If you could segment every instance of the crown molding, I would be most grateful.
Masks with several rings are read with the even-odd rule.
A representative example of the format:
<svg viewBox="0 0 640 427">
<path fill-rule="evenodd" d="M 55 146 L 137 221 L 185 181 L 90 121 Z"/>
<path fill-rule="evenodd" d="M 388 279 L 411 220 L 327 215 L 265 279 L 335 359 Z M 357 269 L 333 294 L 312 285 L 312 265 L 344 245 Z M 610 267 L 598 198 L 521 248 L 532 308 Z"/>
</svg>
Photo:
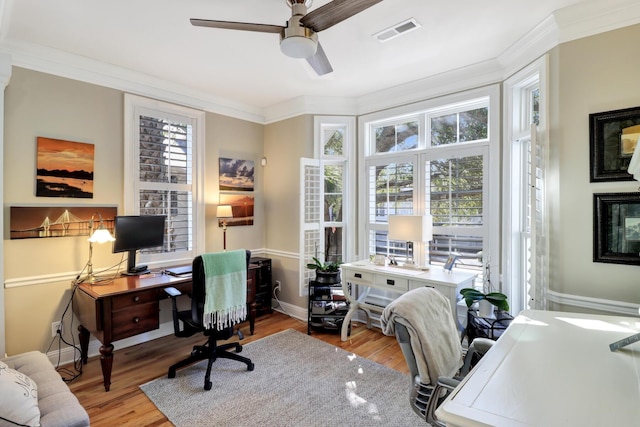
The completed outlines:
<svg viewBox="0 0 640 427">
<path fill-rule="evenodd" d="M 300 96 L 269 107 L 265 109 L 265 124 L 273 123 L 304 114 L 333 115 L 357 115 L 357 106 L 355 98 L 341 97 L 326 97 Z"/>
<path fill-rule="evenodd" d="M 253 122 L 264 123 L 264 117 L 262 109 L 214 96 L 203 96 L 202 92 L 152 76 L 42 46 L 5 40 L 0 45 L 0 52 L 11 56 L 13 60 L 13 65 L 19 67 L 120 90 L 125 92 L 178 104 L 184 106 L 220 114 Z"/>
<path fill-rule="evenodd" d="M 559 31 L 558 44 L 563 43 L 633 25 L 640 23 L 640 3 L 636 0 L 608 0 L 606 4 L 589 2 L 583 3 L 559 10 L 553 14 L 558 24 Z"/>
<path fill-rule="evenodd" d="M 562 43 L 640 23 L 640 3 L 636 0 L 609 0 L 606 5 L 591 2 L 581 3 L 556 11 L 496 58 L 483 62 L 356 97 L 325 97 L 301 96 L 262 109 L 208 94 L 152 76 L 49 48 L 6 40 L 0 43 L 0 54 L 10 55 L 12 65 L 115 89 L 126 92 L 261 124 L 267 124 L 306 114 L 352 115 L 356 116 L 405 105 L 459 91 L 501 82 L 511 75 Z M 0 69 L 0 79 L 8 74 Z"/>
</svg>

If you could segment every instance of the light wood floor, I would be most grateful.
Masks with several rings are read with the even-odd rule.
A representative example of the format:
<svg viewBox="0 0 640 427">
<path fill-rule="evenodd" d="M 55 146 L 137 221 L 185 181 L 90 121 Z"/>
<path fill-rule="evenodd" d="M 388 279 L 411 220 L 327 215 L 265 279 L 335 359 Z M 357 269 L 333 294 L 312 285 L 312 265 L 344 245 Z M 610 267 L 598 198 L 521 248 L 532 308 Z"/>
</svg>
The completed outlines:
<svg viewBox="0 0 640 427">
<path fill-rule="evenodd" d="M 202 336 L 185 339 L 168 336 L 145 343 L 115 351 L 110 392 L 104 390 L 99 357 L 90 358 L 88 364 L 83 366 L 83 374 L 68 385 L 89 414 L 92 426 L 173 426 L 167 419 L 142 392 L 137 386 L 151 380 L 166 375 L 168 366 L 188 356 L 193 345 L 203 343 Z M 395 338 L 383 335 L 378 328 L 367 330 L 365 325 L 353 323 L 350 340 L 342 343 L 338 332 L 312 332 L 312 336 L 326 342 L 404 373 L 408 373 L 408 369 Z M 306 323 L 277 312 L 259 317 L 256 322 L 254 335 L 249 335 L 248 324 L 242 326 L 241 330 L 245 335 L 244 344 L 286 329 L 293 329 L 306 333 L 307 329 Z"/>
</svg>

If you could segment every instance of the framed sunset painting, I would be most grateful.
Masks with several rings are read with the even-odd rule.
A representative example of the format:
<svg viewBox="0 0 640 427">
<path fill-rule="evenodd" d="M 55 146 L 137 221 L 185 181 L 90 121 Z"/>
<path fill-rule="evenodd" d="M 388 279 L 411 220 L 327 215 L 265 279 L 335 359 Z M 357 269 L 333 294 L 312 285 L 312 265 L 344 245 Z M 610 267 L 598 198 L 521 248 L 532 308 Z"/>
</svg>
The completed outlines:
<svg viewBox="0 0 640 427">
<path fill-rule="evenodd" d="M 41 137 L 37 137 L 37 161 L 36 184 L 36 197 L 43 197 L 93 198 L 94 168 L 94 154 L 95 146 L 92 144 Z"/>
</svg>

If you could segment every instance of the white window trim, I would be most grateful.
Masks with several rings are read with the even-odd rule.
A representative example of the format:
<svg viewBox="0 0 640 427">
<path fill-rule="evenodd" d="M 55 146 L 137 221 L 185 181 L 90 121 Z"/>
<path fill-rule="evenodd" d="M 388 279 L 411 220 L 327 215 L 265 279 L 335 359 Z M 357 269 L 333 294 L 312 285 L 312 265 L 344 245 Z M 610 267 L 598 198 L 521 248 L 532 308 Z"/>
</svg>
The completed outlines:
<svg viewBox="0 0 640 427">
<path fill-rule="evenodd" d="M 308 282 L 313 274 L 306 268 L 306 263 L 311 261 L 312 254 L 307 253 L 307 232 L 318 232 L 318 247 L 324 247 L 324 227 L 333 223 L 325 223 L 323 210 L 324 192 L 324 177 L 323 173 L 325 164 L 344 164 L 343 201 L 343 219 L 339 224 L 342 228 L 343 261 L 347 262 L 353 258 L 355 249 L 356 234 L 355 220 L 356 222 L 355 203 L 356 186 L 355 171 L 356 133 L 356 121 L 354 117 L 348 116 L 315 116 L 314 121 L 314 159 L 301 158 L 300 165 L 300 208 L 299 279 L 299 296 L 306 296 L 308 292 Z M 306 170 L 318 168 L 317 192 L 319 199 L 318 213 L 319 223 L 306 223 L 307 209 L 313 208 L 313 200 L 307 200 L 307 190 Z M 323 132 L 327 129 L 344 129 L 344 151 L 342 156 L 332 156 L 324 155 Z"/>
<path fill-rule="evenodd" d="M 504 110 L 503 131 L 504 135 L 503 160 L 503 227 L 502 231 L 503 241 L 502 261 L 503 267 L 504 292 L 509 297 L 511 312 L 518 312 L 527 307 L 524 300 L 528 298 L 526 288 L 521 279 L 524 266 L 523 255 L 519 250 L 522 219 L 523 190 L 520 186 L 520 180 L 514 181 L 513 177 L 523 175 L 525 166 L 519 162 L 522 156 L 519 150 L 521 146 L 518 141 L 531 139 L 531 130 L 523 117 L 527 109 L 521 95 L 526 92 L 532 81 L 538 80 L 539 94 L 539 124 L 536 137 L 537 143 L 541 145 L 545 153 L 546 162 L 548 166 L 548 133 L 547 118 L 549 94 L 547 81 L 548 71 L 548 57 L 545 55 L 508 79 L 504 83 Z M 548 289 L 548 268 L 544 268 L 543 276 L 536 279 L 541 286 L 540 292 L 543 296 Z M 548 212 L 543 212 L 542 230 L 537 231 L 548 236 Z M 537 250 L 547 255 L 541 261 L 548 264 L 548 238 L 545 243 Z M 538 302 L 543 308 L 546 304 L 546 300 Z"/>
<path fill-rule="evenodd" d="M 137 132 L 139 132 L 139 115 L 146 110 L 160 112 L 165 116 L 175 115 L 181 119 L 188 116 L 193 122 L 192 132 L 194 139 L 192 149 L 193 163 L 192 179 L 193 183 L 192 238 L 193 246 L 192 251 L 158 254 L 143 254 L 139 261 L 151 264 L 155 263 L 159 265 L 169 262 L 191 262 L 196 255 L 204 252 L 205 246 L 204 172 L 205 156 L 205 112 L 160 101 L 129 94 L 125 94 L 124 103 L 124 196 L 123 211 L 118 215 L 139 215 L 139 187 L 138 182 L 139 172 L 138 167 L 139 149 Z"/>
<path fill-rule="evenodd" d="M 355 117 L 349 116 L 314 116 L 314 150 L 316 158 L 321 160 L 321 167 L 325 160 L 330 163 L 333 160 L 344 160 L 345 166 L 343 188 L 343 259 L 348 262 L 354 259 L 355 253 L 355 245 L 350 242 L 356 242 L 356 227 L 352 226 L 356 220 L 356 205 L 355 201 L 356 189 L 356 166 L 353 159 L 356 159 L 356 121 Z M 344 129 L 344 149 L 343 156 L 336 157 L 323 155 L 322 131 L 327 128 Z"/>
<path fill-rule="evenodd" d="M 427 100 L 422 102 L 361 116 L 359 120 L 359 146 L 366 148 L 359 151 L 358 162 L 359 192 L 360 196 L 358 209 L 362 214 L 358 226 L 360 252 L 357 258 L 362 259 L 368 256 L 368 225 L 367 168 L 371 155 L 371 123 L 387 122 L 387 118 L 392 117 L 399 118 L 414 117 L 421 112 L 432 111 L 446 111 L 460 104 L 465 104 L 474 99 L 486 97 L 489 101 L 489 139 L 485 142 L 476 144 L 486 144 L 489 150 L 488 169 L 488 174 L 485 178 L 488 188 L 497 189 L 486 194 L 488 199 L 485 205 L 485 222 L 488 235 L 484 260 L 490 262 L 492 283 L 499 283 L 500 261 L 500 194 L 498 190 L 500 186 L 500 85 L 492 85 L 459 93 Z M 455 150 L 454 146 L 443 146 L 430 149 Z M 407 150 L 406 155 L 413 151 L 422 152 L 420 148 L 413 150 Z M 382 160 L 387 154 L 375 155 Z M 422 200 L 422 195 L 416 195 L 417 200 Z M 424 129 L 422 120 L 419 125 Z M 423 162 L 418 162 L 419 168 Z M 388 156 L 397 154 L 393 153 Z"/>
</svg>

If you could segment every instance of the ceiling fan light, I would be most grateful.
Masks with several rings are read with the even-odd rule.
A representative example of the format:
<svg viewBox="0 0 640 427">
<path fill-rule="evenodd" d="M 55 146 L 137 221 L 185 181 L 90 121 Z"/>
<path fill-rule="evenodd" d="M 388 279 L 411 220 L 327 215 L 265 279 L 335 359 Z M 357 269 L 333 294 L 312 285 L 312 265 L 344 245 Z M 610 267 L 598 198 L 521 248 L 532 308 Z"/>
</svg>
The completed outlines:
<svg viewBox="0 0 640 427">
<path fill-rule="evenodd" d="M 294 58 L 309 58 L 315 55 L 317 48 L 317 41 L 303 36 L 291 36 L 282 39 L 280 44 L 281 50 L 287 56 Z"/>
</svg>

